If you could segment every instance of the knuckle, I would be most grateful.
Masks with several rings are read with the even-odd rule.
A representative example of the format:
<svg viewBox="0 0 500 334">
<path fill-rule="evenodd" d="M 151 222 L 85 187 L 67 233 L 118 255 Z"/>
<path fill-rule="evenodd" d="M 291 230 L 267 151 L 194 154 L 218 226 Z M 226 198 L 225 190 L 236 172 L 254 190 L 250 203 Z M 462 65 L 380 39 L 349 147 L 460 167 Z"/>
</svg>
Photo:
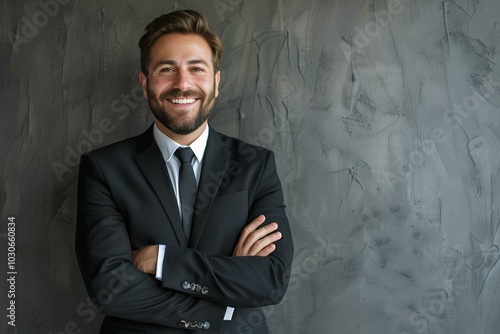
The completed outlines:
<svg viewBox="0 0 500 334">
<path fill-rule="evenodd" d="M 259 239 L 259 234 L 258 230 L 256 230 L 252 231 L 251 233 L 249 233 L 248 237 L 251 239 Z"/>
</svg>

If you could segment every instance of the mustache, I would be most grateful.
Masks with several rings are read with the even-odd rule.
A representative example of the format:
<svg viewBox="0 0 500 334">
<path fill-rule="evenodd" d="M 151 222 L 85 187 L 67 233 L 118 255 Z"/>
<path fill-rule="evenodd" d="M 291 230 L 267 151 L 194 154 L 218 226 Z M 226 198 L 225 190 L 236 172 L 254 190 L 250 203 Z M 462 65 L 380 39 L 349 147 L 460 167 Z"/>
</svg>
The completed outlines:
<svg viewBox="0 0 500 334">
<path fill-rule="evenodd" d="M 166 99 L 179 98 L 204 98 L 205 96 L 202 91 L 196 90 L 189 90 L 183 91 L 179 89 L 172 89 L 167 91 L 160 94 L 159 98 L 162 100 Z"/>
</svg>

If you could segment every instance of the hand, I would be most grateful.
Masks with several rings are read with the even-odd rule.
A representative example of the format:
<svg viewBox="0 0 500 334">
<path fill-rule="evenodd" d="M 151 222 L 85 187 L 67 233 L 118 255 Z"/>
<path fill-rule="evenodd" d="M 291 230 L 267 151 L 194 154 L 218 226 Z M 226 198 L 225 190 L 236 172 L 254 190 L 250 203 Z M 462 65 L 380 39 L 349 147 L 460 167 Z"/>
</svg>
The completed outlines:
<svg viewBox="0 0 500 334">
<path fill-rule="evenodd" d="M 272 253 L 276 247 L 274 242 L 282 238 L 281 232 L 273 232 L 277 230 L 278 226 L 276 221 L 262 227 L 258 228 L 265 220 L 265 215 L 260 215 L 245 227 L 242 232 L 233 253 L 233 256 L 266 256 Z"/>
<path fill-rule="evenodd" d="M 141 271 L 148 274 L 156 275 L 156 268 L 158 252 L 158 245 L 147 246 L 142 248 L 138 250 L 132 251 L 132 259 L 133 265 Z"/>
</svg>

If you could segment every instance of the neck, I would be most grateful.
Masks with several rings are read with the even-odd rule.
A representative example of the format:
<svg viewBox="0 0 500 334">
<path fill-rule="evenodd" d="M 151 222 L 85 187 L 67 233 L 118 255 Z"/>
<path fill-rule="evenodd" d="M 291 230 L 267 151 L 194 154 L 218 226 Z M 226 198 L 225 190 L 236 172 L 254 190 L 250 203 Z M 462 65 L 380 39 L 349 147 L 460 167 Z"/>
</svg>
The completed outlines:
<svg viewBox="0 0 500 334">
<path fill-rule="evenodd" d="M 167 128 L 157 120 L 155 118 L 155 123 L 159 130 L 167 136 L 176 142 L 181 145 L 187 146 L 194 142 L 203 132 L 207 126 L 207 122 L 205 121 L 199 128 L 192 132 L 188 134 L 184 135 L 180 135 L 173 132 Z"/>
</svg>

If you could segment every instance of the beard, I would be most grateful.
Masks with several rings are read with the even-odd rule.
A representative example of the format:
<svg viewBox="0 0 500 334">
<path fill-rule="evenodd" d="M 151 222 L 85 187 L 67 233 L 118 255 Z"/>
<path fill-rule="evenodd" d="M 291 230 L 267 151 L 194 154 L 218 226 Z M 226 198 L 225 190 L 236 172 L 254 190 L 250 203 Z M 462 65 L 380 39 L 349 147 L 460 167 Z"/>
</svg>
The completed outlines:
<svg viewBox="0 0 500 334">
<path fill-rule="evenodd" d="M 201 90 L 189 90 L 184 92 L 179 89 L 173 89 L 162 93 L 158 96 L 147 86 L 147 92 L 149 97 L 148 101 L 153 114 L 158 121 L 168 129 L 174 133 L 180 135 L 186 135 L 191 133 L 198 129 L 208 118 L 214 106 L 215 100 L 215 81 L 214 83 L 214 89 L 206 96 Z M 188 121 L 182 119 L 192 111 L 184 110 L 169 111 L 163 104 L 167 99 L 171 99 L 173 98 L 198 98 L 202 103 L 193 120 Z"/>
</svg>

